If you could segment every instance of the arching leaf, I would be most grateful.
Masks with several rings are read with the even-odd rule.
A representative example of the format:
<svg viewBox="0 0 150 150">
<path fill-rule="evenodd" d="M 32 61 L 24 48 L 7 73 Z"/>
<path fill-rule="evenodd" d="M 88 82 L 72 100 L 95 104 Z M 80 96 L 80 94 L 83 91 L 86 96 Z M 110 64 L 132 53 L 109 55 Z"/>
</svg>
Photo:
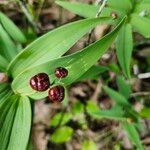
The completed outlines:
<svg viewBox="0 0 150 150">
<path fill-rule="evenodd" d="M 9 19 L 6 15 L 1 12 L 0 13 L 0 22 L 4 28 L 7 32 L 12 38 L 13 39 L 18 42 L 23 43 L 27 40 L 26 39 L 25 37 L 19 28 Z"/>
<path fill-rule="evenodd" d="M 12 86 L 14 90 L 22 94 L 28 95 L 32 96 L 31 95 L 35 93 L 38 96 L 36 97 L 42 98 L 38 95 L 42 96 L 42 97 L 47 95 L 47 92 L 43 92 L 43 96 L 41 92 L 36 92 L 32 90 L 29 84 L 29 81 L 32 76 L 40 72 L 44 72 L 48 74 L 49 74 L 51 81 L 55 80 L 54 79 L 54 71 L 56 67 L 63 66 L 67 69 L 69 73 L 67 77 L 61 81 L 63 84 L 68 85 L 74 82 L 75 81 L 88 70 L 91 66 L 95 64 L 99 58 L 103 55 L 113 42 L 117 36 L 123 24 L 125 19 L 123 19 L 123 20 L 112 32 L 105 36 L 100 40 L 94 43 L 82 50 L 74 54 L 57 59 L 42 64 L 32 68 L 28 69 L 20 75 L 13 81 Z M 90 56 L 90 60 L 89 58 Z"/>
<path fill-rule="evenodd" d="M 45 63 L 53 59 L 55 59 L 63 55 L 67 51 L 84 35 L 91 29 L 95 27 L 96 25 L 105 23 L 111 21 L 111 19 L 109 18 L 97 18 L 93 19 L 87 19 L 79 21 L 74 22 L 60 27 L 50 32 L 39 38 L 24 49 L 11 63 L 9 67 L 9 71 L 12 73 L 13 77 L 15 77 L 23 71 L 28 68 L 32 66 L 41 65 L 39 64 Z"/>
</svg>

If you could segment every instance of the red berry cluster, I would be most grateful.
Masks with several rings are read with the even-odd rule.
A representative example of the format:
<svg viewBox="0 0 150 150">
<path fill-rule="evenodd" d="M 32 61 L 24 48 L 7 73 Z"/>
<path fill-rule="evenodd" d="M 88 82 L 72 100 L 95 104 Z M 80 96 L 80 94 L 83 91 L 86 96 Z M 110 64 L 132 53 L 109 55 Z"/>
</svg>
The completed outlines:
<svg viewBox="0 0 150 150">
<path fill-rule="evenodd" d="M 45 91 L 49 88 L 51 84 L 50 85 L 50 81 L 48 75 L 45 73 L 40 73 L 34 76 L 30 79 L 30 84 L 31 88 L 35 90 L 40 92 Z M 65 90 L 63 86 L 61 85 L 56 85 L 58 86 L 54 86 L 49 89 L 48 94 L 49 99 L 53 102 L 60 102 L 64 99 L 65 95 Z M 65 78 L 68 74 L 68 70 L 62 67 L 59 67 L 55 69 L 55 75 L 56 77 L 62 79 L 60 78 Z"/>
</svg>

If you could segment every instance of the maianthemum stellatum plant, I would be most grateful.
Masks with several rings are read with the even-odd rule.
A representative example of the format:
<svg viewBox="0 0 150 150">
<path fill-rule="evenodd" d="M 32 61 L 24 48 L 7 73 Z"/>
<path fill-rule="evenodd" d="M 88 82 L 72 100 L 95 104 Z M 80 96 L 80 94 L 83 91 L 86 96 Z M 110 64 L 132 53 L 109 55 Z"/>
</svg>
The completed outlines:
<svg viewBox="0 0 150 150">
<path fill-rule="evenodd" d="M 81 78 L 86 74 L 90 75 L 90 70 L 93 70 L 93 66 L 107 50 L 117 38 L 116 43 L 117 54 L 120 65 L 126 78 L 130 79 L 130 67 L 131 53 L 133 48 L 132 29 L 134 29 L 146 37 L 150 37 L 150 4 L 148 0 L 139 1 L 133 0 L 125 0 L 122 2 L 114 0 L 109 0 L 107 6 L 103 10 L 100 17 L 95 18 L 97 12 L 99 8 L 99 6 L 90 5 L 77 3 L 77 4 L 59 1 L 58 4 L 88 19 L 82 19 L 82 20 L 67 24 L 51 31 L 36 40 L 23 49 L 22 48 L 21 44 L 26 42 L 26 39 L 22 32 L 16 27 L 12 21 L 1 12 L 0 13 L 0 71 L 6 73 L 9 78 L 9 83 L 0 83 L 0 148 L 3 150 L 23 150 L 27 149 L 30 137 L 32 117 L 31 100 L 38 100 L 48 96 L 53 101 L 57 100 L 62 101 L 65 96 L 64 91 L 67 86 Z M 135 145 L 141 150 L 143 149 L 137 130 L 141 127 L 140 122 L 140 118 L 137 112 L 135 112 L 128 100 L 131 91 L 129 85 L 127 85 L 125 81 L 122 77 L 117 79 L 120 91 L 119 93 L 105 86 L 104 87 L 105 92 L 117 103 L 111 110 L 92 112 L 95 117 L 101 117 L 119 120 L 128 133 L 129 136 Z M 99 40 L 79 51 L 73 54 L 67 56 L 63 56 L 81 37 L 100 24 L 106 24 L 115 26 L 113 30 Z M 57 97 L 58 94 L 61 97 Z"/>
</svg>

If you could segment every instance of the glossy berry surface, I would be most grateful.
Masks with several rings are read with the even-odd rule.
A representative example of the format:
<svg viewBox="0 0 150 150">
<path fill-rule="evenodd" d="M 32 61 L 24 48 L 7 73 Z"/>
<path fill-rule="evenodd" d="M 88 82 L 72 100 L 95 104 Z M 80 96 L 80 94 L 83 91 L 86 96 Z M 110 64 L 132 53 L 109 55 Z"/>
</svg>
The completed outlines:
<svg viewBox="0 0 150 150">
<path fill-rule="evenodd" d="M 32 88 L 33 89 L 37 91 L 42 91 L 40 92 L 45 91 L 49 88 L 50 84 L 49 78 L 47 74 L 45 73 L 40 73 L 34 76 L 30 79 L 30 85 Z"/>
<path fill-rule="evenodd" d="M 48 95 L 50 100 L 53 102 L 60 102 L 64 99 L 65 95 L 65 90 L 63 86 L 59 85 L 60 86 L 55 86 L 49 89 Z"/>
<path fill-rule="evenodd" d="M 59 67 L 55 69 L 55 76 L 58 78 L 65 78 L 68 74 L 68 70 L 62 67 Z"/>
<path fill-rule="evenodd" d="M 109 15 L 114 19 L 117 19 L 118 17 L 117 13 L 113 12 Z"/>
</svg>

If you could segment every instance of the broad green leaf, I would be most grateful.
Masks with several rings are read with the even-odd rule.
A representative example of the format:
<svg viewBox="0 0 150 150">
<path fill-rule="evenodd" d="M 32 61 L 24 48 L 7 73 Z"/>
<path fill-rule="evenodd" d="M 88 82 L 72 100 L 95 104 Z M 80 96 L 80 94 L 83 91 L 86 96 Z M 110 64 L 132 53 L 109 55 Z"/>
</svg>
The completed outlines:
<svg viewBox="0 0 150 150">
<path fill-rule="evenodd" d="M 150 23 L 150 19 L 146 18 L 147 17 L 142 17 L 136 14 L 132 14 L 131 17 L 131 23 L 133 27 L 135 30 L 136 31 L 138 32 L 146 38 L 150 38 L 150 28 L 149 27 Z"/>
<path fill-rule="evenodd" d="M 84 17 L 87 18 L 93 18 L 95 17 L 97 12 L 99 8 L 99 6 L 86 4 L 82 3 L 74 2 L 58 1 L 56 1 L 56 3 L 64 8 L 65 8 L 74 13 Z"/>
<path fill-rule="evenodd" d="M 56 1 L 57 4 L 70 11 L 76 14 L 85 18 L 94 18 L 96 15 L 98 11 L 100 6 L 85 4 L 86 3 L 72 2 L 60 1 Z M 111 12 L 116 12 L 118 15 L 120 17 L 124 15 L 121 11 L 111 8 L 105 7 L 102 12 L 101 16 L 105 16 L 106 17 L 110 16 Z"/>
<path fill-rule="evenodd" d="M 30 139 L 26 150 L 33 150 L 34 148 L 32 141 L 32 139 L 30 135 Z"/>
<path fill-rule="evenodd" d="M 131 25 L 129 24 L 125 24 L 119 34 L 116 42 L 117 56 L 119 63 L 122 68 L 124 73 L 126 76 L 126 77 L 130 78 L 130 66 L 131 58 L 133 47 L 133 43 L 132 32 Z"/>
<path fill-rule="evenodd" d="M 15 116 L 16 111 L 18 106 L 18 96 L 14 96 L 12 97 L 8 99 L 7 99 L 1 103 L 0 108 L 0 137 L 1 149 L 5 150 L 6 149 L 7 149 L 9 142 L 10 137 L 13 124 Z"/>
<path fill-rule="evenodd" d="M 96 143 L 90 140 L 85 140 L 82 144 L 82 150 L 96 150 L 97 148 L 96 147 Z"/>
<path fill-rule="evenodd" d="M 3 72 L 3 71 L 6 72 L 8 64 L 8 62 L 4 57 L 0 55 L 0 71 Z"/>
<path fill-rule="evenodd" d="M 139 150 L 144 150 L 144 149 L 141 143 L 139 135 L 136 129 L 133 124 L 127 123 L 129 122 L 125 122 L 124 121 L 123 126 L 127 133 L 130 139 L 136 146 Z"/>
<path fill-rule="evenodd" d="M 17 52 L 16 48 L 14 44 L 6 32 L 3 28 L 1 24 L 0 25 L 0 54 L 4 57 L 9 61 L 11 60 L 16 56 Z"/>
<path fill-rule="evenodd" d="M 66 142 L 70 140 L 73 134 L 73 129 L 67 126 L 64 126 L 59 128 L 51 135 L 50 136 L 50 140 L 55 143 L 62 143 Z"/>
<path fill-rule="evenodd" d="M 121 95 L 121 94 L 114 90 L 106 86 L 103 87 L 105 91 L 116 103 L 117 104 L 123 106 L 131 106 L 128 102 L 126 98 L 125 100 L 125 97 Z"/>
<path fill-rule="evenodd" d="M 0 83 L 0 94 L 6 89 L 10 86 L 9 85 L 8 83 Z"/>
<path fill-rule="evenodd" d="M 0 83 L 0 103 L 4 101 L 2 100 L 4 100 L 10 97 L 13 93 L 11 89 L 10 84 L 6 83 Z"/>
<path fill-rule="evenodd" d="M 149 18 L 150 20 L 150 0 L 149 3 L 140 3 L 137 5 L 136 6 L 134 10 L 134 14 L 135 13 L 138 15 L 144 15 L 144 16 Z"/>
<path fill-rule="evenodd" d="M 26 39 L 22 32 L 20 30 L 7 16 L 1 12 L 0 13 L 0 22 L 7 32 L 12 38 L 13 39 L 18 42 L 23 43 L 27 40 Z"/>
<path fill-rule="evenodd" d="M 68 71 L 69 73 L 67 77 L 67 78 L 61 80 L 61 83 L 68 85 L 74 82 L 90 68 L 96 63 L 99 58 L 103 55 L 113 42 L 117 36 L 123 24 L 125 19 L 122 20 L 122 21 L 112 32 L 105 36 L 100 40 L 94 43 L 82 50 L 74 54 L 57 59 L 42 64 L 32 68 L 27 69 L 26 71 L 21 74 L 14 80 L 12 84 L 13 90 L 20 93 L 25 95 L 29 95 L 33 98 L 37 99 L 37 95 L 43 97 L 47 95 L 47 91 L 42 94 L 38 92 L 32 90 L 29 84 L 29 81 L 32 76 L 40 72 L 44 72 L 50 75 L 51 81 L 56 80 L 56 82 L 58 81 L 54 76 L 54 71 L 56 67 L 61 66 L 65 67 Z M 89 58 L 90 56 L 90 60 Z"/>
<path fill-rule="evenodd" d="M 91 29 L 95 27 L 96 25 L 105 23 L 111 21 L 113 21 L 109 18 L 95 18 L 93 19 L 86 19 L 65 25 L 54 30 L 48 33 L 41 37 L 36 40 L 28 46 L 12 61 L 9 67 L 9 71 L 12 73 L 13 77 L 15 77 L 23 71 L 28 68 L 32 66 L 39 65 L 47 62 L 53 59 L 55 59 L 61 56 L 67 51 L 85 34 Z"/>
<path fill-rule="evenodd" d="M 72 115 L 68 113 L 58 113 L 51 119 L 50 124 L 52 126 L 54 126 L 61 125 L 61 126 L 67 123 L 72 117 Z"/>
<path fill-rule="evenodd" d="M 133 6 L 132 5 L 131 0 L 120 0 L 122 1 L 118 0 L 120 1 L 116 0 L 108 0 L 108 6 L 112 8 L 114 8 L 123 12 L 127 14 L 128 13 L 130 12 Z"/>
<path fill-rule="evenodd" d="M 142 118 L 150 118 L 150 108 L 146 107 L 145 107 L 141 110 L 140 115 Z"/>
<path fill-rule="evenodd" d="M 97 66 L 95 65 L 93 66 L 81 76 L 78 80 L 78 81 L 90 79 L 90 80 L 93 79 L 97 78 L 100 74 L 110 69 L 106 68 L 108 67 L 102 66 Z"/>
<path fill-rule="evenodd" d="M 104 118 L 107 119 L 113 119 L 123 121 L 124 120 L 125 122 L 126 118 L 125 113 L 122 107 L 118 106 L 116 106 L 112 107 L 112 108 L 108 110 L 104 110 L 94 111 L 92 113 L 94 117 L 102 119 Z"/>
<path fill-rule="evenodd" d="M 6 99 L 2 102 L 0 104 L 0 137 L 1 149 L 14 150 L 18 150 L 23 149 L 21 150 L 26 150 L 26 149 L 28 142 L 30 132 L 31 120 L 31 112 L 30 103 L 28 98 L 20 98 L 19 96 L 15 95 Z"/>
<path fill-rule="evenodd" d="M 131 92 L 131 87 L 129 83 L 127 83 L 127 82 L 122 76 L 118 76 L 117 80 L 117 84 L 119 89 L 120 94 L 122 94 L 127 100 L 129 98 L 132 91 Z"/>
<path fill-rule="evenodd" d="M 30 134 L 31 122 L 31 108 L 29 99 L 26 97 L 22 97 L 19 99 L 19 103 L 17 108 L 16 113 L 13 124 L 11 133 L 9 142 L 8 147 L 7 149 L 10 150 L 26 150 L 27 147 Z"/>
</svg>

